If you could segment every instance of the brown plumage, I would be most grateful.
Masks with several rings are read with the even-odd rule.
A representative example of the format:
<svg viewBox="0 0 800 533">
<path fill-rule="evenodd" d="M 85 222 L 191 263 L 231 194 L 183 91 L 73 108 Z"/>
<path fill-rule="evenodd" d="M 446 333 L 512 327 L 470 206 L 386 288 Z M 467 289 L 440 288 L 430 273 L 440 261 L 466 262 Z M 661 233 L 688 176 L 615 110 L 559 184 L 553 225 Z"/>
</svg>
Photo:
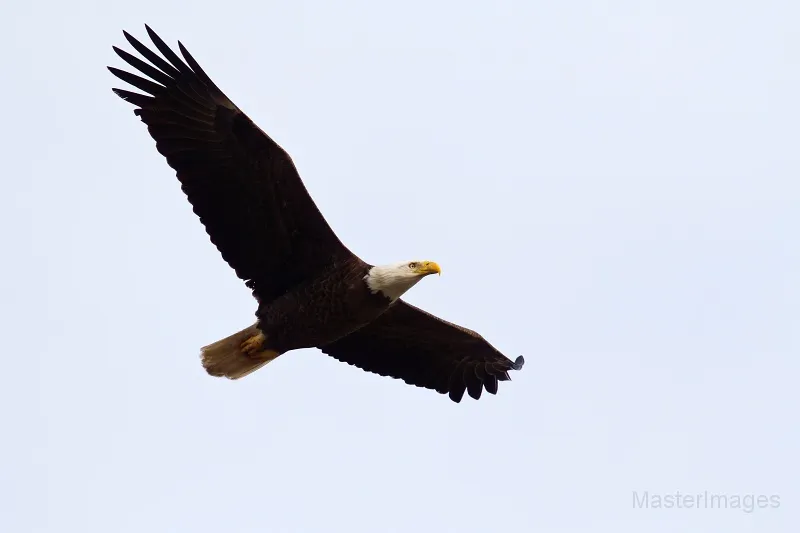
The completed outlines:
<svg viewBox="0 0 800 533">
<path fill-rule="evenodd" d="M 256 324 L 202 349 L 203 365 L 210 374 L 238 380 L 290 350 L 315 346 L 330 356 L 376 374 L 401 379 L 410 384 L 435 390 L 459 402 L 466 390 L 476 400 L 483 389 L 496 394 L 498 382 L 510 379 L 507 371 L 523 367 L 523 357 L 510 361 L 475 332 L 442 320 L 402 301 L 398 297 L 424 276 L 440 270 L 433 262 L 414 262 L 374 267 L 354 255 L 336 236 L 309 195 L 289 155 L 260 129 L 215 85 L 180 42 L 181 59 L 149 27 L 145 27 L 162 58 L 124 31 L 127 40 L 150 64 L 114 46 L 115 53 L 149 79 L 109 66 L 114 75 L 147 94 L 114 88 L 114 92 L 137 108 L 133 111 L 144 122 L 159 151 L 174 170 L 186 196 L 221 255 L 253 292 L 258 304 Z"/>
</svg>

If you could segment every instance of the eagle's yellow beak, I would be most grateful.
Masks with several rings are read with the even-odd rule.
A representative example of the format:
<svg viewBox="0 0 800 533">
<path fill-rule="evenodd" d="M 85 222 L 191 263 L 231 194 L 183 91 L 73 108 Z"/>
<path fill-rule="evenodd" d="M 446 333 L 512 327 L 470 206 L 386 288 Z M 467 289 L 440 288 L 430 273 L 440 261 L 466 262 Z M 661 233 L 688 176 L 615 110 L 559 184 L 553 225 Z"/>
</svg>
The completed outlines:
<svg viewBox="0 0 800 533">
<path fill-rule="evenodd" d="M 424 261 L 419 263 L 417 271 L 420 275 L 441 274 L 441 270 L 438 264 L 434 262 L 430 261 Z"/>
</svg>

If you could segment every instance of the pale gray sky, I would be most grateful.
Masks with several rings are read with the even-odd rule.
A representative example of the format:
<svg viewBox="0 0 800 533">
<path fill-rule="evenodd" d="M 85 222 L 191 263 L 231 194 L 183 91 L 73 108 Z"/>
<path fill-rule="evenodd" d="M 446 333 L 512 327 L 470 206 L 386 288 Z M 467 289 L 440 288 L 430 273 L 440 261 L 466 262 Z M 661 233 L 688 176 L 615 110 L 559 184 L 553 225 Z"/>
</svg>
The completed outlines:
<svg viewBox="0 0 800 533">
<path fill-rule="evenodd" d="M 800 128 L 800 6 L 784 1 L 453 2 L 272 2 L 143 0 L 131 8 L 101 1 L 8 4 L 0 18 L 3 118 L 2 300 L 4 367 L 0 381 L 0 532 L 553 532 L 798 531 L 800 319 Z M 380 263 L 424 256 L 442 264 L 443 276 L 420 283 L 406 299 L 480 332 L 511 357 L 524 353 L 527 365 L 494 396 L 453 404 L 447 397 L 354 369 L 310 349 L 287 355 L 239 383 L 210 378 L 199 365 L 198 349 L 251 323 L 256 303 L 210 242 L 145 128 L 110 88 L 121 84 L 104 67 L 122 64 L 110 46 L 126 46 L 123 28 L 146 42 L 145 21 L 173 46 L 180 39 L 228 95 L 291 153 L 314 199 L 341 238 L 365 260 Z M 660 497 L 675 493 L 778 496 L 778 507 L 753 509 L 634 508 L 634 491 Z"/>
</svg>

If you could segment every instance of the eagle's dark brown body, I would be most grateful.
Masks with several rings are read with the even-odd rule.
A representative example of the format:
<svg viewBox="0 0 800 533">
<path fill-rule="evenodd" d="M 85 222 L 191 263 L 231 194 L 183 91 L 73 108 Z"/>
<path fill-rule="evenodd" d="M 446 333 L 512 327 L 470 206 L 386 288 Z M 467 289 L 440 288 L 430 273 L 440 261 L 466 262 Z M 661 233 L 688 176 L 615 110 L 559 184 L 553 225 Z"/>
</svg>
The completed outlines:
<svg viewBox="0 0 800 533">
<path fill-rule="evenodd" d="M 270 302 L 261 302 L 256 313 L 259 329 L 265 334 L 267 347 L 280 353 L 302 348 L 319 347 L 332 343 L 373 321 L 390 306 L 391 301 L 380 293 L 374 294 L 368 287 L 364 280 L 371 266 L 354 257 L 340 263 L 332 265 L 317 276 Z"/>
<path fill-rule="evenodd" d="M 256 324 L 203 348 L 203 365 L 209 374 L 237 379 L 253 372 L 285 351 L 314 346 L 332 357 L 365 370 L 438 391 L 458 403 L 466 392 L 477 400 L 483 390 L 495 395 L 499 382 L 510 379 L 508 370 L 520 370 L 524 361 L 521 355 L 513 362 L 475 332 L 439 318 L 398 299 L 391 303 L 380 291 L 374 295 L 363 279 L 370 266 L 350 251 L 333 232 L 308 193 L 290 156 L 249 118 L 215 84 L 180 42 L 181 58 L 147 26 L 148 33 L 161 56 L 125 32 L 126 39 L 147 62 L 114 46 L 117 55 L 146 77 L 109 66 L 111 73 L 146 94 L 115 88 L 114 93 L 135 106 L 135 113 L 145 124 L 159 151 L 176 173 L 182 189 L 223 258 L 252 291 L 259 303 Z"/>
</svg>

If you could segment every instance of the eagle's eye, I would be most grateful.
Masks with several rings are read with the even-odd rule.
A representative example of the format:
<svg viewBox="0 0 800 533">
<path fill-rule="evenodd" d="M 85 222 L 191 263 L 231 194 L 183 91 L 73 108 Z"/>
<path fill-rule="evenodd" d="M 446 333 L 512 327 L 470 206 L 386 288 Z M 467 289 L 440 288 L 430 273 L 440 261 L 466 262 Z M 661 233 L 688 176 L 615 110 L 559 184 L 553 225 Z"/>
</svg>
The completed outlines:
<svg viewBox="0 0 800 533">
<path fill-rule="evenodd" d="M 417 263 L 416 262 L 412 262 L 408 264 L 409 268 L 413 269 L 417 267 Z"/>
</svg>

